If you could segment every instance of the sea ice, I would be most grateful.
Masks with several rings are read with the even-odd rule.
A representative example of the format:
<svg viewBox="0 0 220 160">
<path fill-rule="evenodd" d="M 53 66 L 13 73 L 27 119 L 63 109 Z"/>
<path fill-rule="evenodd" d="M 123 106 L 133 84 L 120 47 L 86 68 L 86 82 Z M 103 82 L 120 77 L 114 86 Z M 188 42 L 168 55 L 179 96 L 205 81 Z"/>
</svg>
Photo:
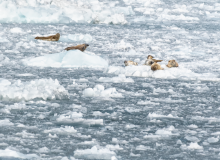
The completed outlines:
<svg viewBox="0 0 220 160">
<path fill-rule="evenodd" d="M 73 125 L 81 125 L 90 126 L 99 125 L 103 125 L 103 119 L 85 119 L 83 118 L 83 114 L 79 112 L 67 112 L 69 113 L 58 115 L 60 116 L 54 117 L 56 118 L 56 122 L 54 122 L 58 124 Z"/>
<path fill-rule="evenodd" d="M 135 81 L 131 78 L 125 78 L 127 77 L 123 74 L 119 74 L 121 75 L 118 75 L 118 77 L 114 77 L 110 78 L 106 77 L 101 77 L 97 80 L 99 81 L 102 82 L 106 82 L 109 83 L 107 82 L 111 83 L 109 82 L 114 83 L 130 82 L 132 83 Z"/>
<path fill-rule="evenodd" d="M 44 131 L 44 133 L 53 133 L 61 135 L 75 135 L 77 131 L 78 130 L 73 129 L 75 128 L 71 126 L 67 126 L 59 128 L 54 128 L 47 130 Z"/>
<path fill-rule="evenodd" d="M 122 96 L 122 94 L 117 92 L 115 88 L 111 88 L 105 89 L 103 85 L 97 85 L 93 88 L 88 88 L 83 91 L 83 96 L 86 97 L 100 97 L 104 98 L 113 97 L 117 97 L 121 98 Z"/>
<path fill-rule="evenodd" d="M 108 150 L 110 149 L 104 148 L 100 148 L 100 149 L 95 146 L 90 149 L 80 150 L 78 150 L 74 151 L 74 156 L 75 158 L 86 159 L 95 159 L 93 160 L 98 159 L 107 160 L 111 160 L 112 157 L 116 156 L 115 152 Z"/>
<path fill-rule="evenodd" d="M 58 80 L 47 79 L 43 79 L 35 80 L 28 82 L 22 82 L 19 80 L 15 81 L 13 84 L 9 81 L 5 79 L 0 79 L 0 98 L 3 100 L 16 100 L 14 101 L 21 100 L 30 100 L 36 98 L 41 98 L 45 100 L 48 99 L 57 99 L 68 98 L 68 91 L 66 91 L 64 87 L 59 84 Z"/>
<path fill-rule="evenodd" d="M 34 58 L 28 59 L 23 60 L 23 63 L 30 66 L 47 67 L 94 67 L 103 68 L 108 67 L 108 61 L 94 54 L 91 54 L 86 52 L 82 52 L 78 50 L 71 50 L 69 51 L 64 51 L 59 53 L 51 54 Z"/>
<path fill-rule="evenodd" d="M 27 159 L 40 159 L 40 157 L 39 157 L 35 154 L 23 154 L 17 151 L 15 151 L 7 148 L 4 150 L 0 150 L 0 157 L 7 157 L 11 159 L 12 158 Z"/>
</svg>

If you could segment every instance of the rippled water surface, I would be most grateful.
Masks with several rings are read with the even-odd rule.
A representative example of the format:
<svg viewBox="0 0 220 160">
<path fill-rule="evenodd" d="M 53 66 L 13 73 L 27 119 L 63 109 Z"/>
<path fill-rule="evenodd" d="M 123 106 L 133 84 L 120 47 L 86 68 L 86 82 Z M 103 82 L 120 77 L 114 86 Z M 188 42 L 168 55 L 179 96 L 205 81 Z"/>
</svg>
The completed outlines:
<svg viewBox="0 0 220 160">
<path fill-rule="evenodd" d="M 214 0 L 209 2 L 201 1 L 188 2 L 182 1 L 126 1 L 113 4 L 109 1 L 98 1 L 112 8 L 121 7 L 131 7 L 132 12 L 124 15 L 127 23 L 123 24 L 119 19 L 118 24 L 96 22 L 84 23 L 62 23 L 64 21 L 58 21 L 54 24 L 42 22 L 18 23 L 9 22 L 0 24 L 0 115 L 0 159 L 51 159 L 55 160 L 93 159 L 127 160 L 154 159 L 220 159 L 220 143 L 219 139 L 220 131 L 220 111 L 219 90 L 220 72 L 219 54 L 220 28 L 219 17 L 220 3 Z M 108 62 L 108 67 L 101 68 L 93 67 L 85 67 L 61 66 L 57 65 L 63 59 L 59 59 L 51 67 L 48 61 L 48 68 L 38 66 L 45 66 L 47 62 L 36 60 L 37 66 L 26 63 L 34 58 L 63 52 L 65 47 L 88 42 L 89 46 L 84 53 L 95 54 Z M 161 65 L 165 70 L 152 72 L 148 66 L 142 66 L 148 55 L 152 55 L 157 59 L 162 59 Z M 57 42 L 36 41 L 34 37 L 40 35 L 50 35 L 60 33 L 63 39 Z M 179 68 L 166 68 L 166 63 L 173 58 L 179 63 Z M 138 62 L 139 66 L 132 66 L 124 67 L 124 60 L 130 60 Z M 64 36 L 73 35 L 70 39 Z M 81 38 L 75 36 L 80 34 Z"/>
</svg>

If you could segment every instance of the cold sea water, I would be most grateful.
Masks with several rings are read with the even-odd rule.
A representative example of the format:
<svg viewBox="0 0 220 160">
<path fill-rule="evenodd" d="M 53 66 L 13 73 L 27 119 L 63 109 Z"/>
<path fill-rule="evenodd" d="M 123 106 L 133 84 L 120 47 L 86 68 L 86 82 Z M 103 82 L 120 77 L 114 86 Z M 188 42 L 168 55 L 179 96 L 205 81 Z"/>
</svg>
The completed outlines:
<svg viewBox="0 0 220 160">
<path fill-rule="evenodd" d="M 9 1 L 0 0 L 0 8 L 2 12 L 0 16 L 0 125 L 0 159 L 5 160 L 35 159 L 68 160 L 84 159 L 129 160 L 198 160 L 211 160 L 220 159 L 220 55 L 220 2 L 216 0 L 207 1 L 203 0 L 188 1 L 166 0 L 130 0 L 108 1 L 104 0 L 78 1 L 39 0 Z M 152 72 L 149 66 L 143 66 L 148 54 L 164 61 L 160 63 L 164 70 Z M 89 46 L 85 52 L 71 51 L 65 52 L 63 48 L 88 42 Z M 37 36 L 51 35 L 61 33 L 60 41 L 56 42 L 43 41 L 33 39 Z M 179 68 L 166 68 L 167 62 L 174 59 L 179 63 Z M 138 66 L 124 66 L 124 60 L 130 60 L 138 62 Z"/>
</svg>

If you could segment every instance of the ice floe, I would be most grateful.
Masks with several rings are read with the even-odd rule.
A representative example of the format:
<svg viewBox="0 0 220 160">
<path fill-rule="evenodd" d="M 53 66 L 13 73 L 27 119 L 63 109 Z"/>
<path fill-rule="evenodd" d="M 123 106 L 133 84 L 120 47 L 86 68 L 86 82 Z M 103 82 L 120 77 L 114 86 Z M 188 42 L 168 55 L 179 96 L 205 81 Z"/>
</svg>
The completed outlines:
<svg viewBox="0 0 220 160">
<path fill-rule="evenodd" d="M 133 83 L 135 81 L 131 78 L 126 78 L 126 76 L 122 74 L 121 74 L 119 75 L 117 76 L 119 77 L 114 77 L 110 78 L 106 77 L 101 77 L 97 80 L 100 82 L 115 83 L 129 82 Z"/>
<path fill-rule="evenodd" d="M 126 76 L 146 77 L 152 78 L 171 79 L 175 79 L 194 80 L 198 80 L 196 79 L 205 80 L 216 81 L 220 81 L 220 78 L 216 78 L 218 77 L 215 75 L 208 75 L 195 73 L 189 69 L 181 67 L 175 68 L 169 68 L 164 65 L 160 65 L 165 69 L 163 70 L 152 71 L 150 66 L 128 66 L 124 67 L 114 66 L 109 66 L 107 73 L 119 74 L 123 74 Z"/>
<path fill-rule="evenodd" d="M 7 148 L 4 150 L 0 150 L 0 157 L 2 157 L 7 158 L 5 157 L 12 159 L 12 158 L 25 159 L 40 159 L 40 157 L 35 154 L 24 154 L 14 150 L 9 149 L 11 148 Z"/>
<path fill-rule="evenodd" d="M 74 125 L 93 126 L 102 125 L 103 125 L 103 119 L 85 119 L 83 118 L 83 114 L 79 112 L 67 112 L 69 113 L 59 115 L 55 117 L 55 123 L 57 124 Z M 65 133 L 67 129 L 68 131 L 68 127 L 66 130 L 65 128 Z M 70 129 L 71 131 L 74 129 Z M 62 130 L 64 130 L 63 128 Z"/>
<path fill-rule="evenodd" d="M 25 0 L 21 1 L 17 0 L 11 0 L 7 1 L 0 0 L 0 6 L 1 10 L 6 14 L 0 14 L 0 22 L 3 23 L 62 23 L 91 23 L 122 24 L 126 24 L 127 22 L 124 15 L 133 15 L 135 14 L 130 6 L 126 7 L 115 7 L 115 4 L 111 3 L 111 5 L 105 4 L 96 0 L 89 0 L 81 1 L 77 0 L 73 2 L 73 1 L 64 0 L 62 2 L 58 0 L 48 1 L 34 0 L 36 1 L 29 0 Z"/>
<path fill-rule="evenodd" d="M 86 97 L 97 97 L 104 98 L 115 97 L 119 98 L 123 97 L 122 94 L 117 92 L 115 88 L 111 88 L 105 89 L 103 85 L 97 85 L 93 88 L 88 88 L 83 91 L 83 96 Z"/>
<path fill-rule="evenodd" d="M 44 133 L 53 133 L 61 135 L 69 135 L 76 134 L 77 130 L 73 129 L 75 128 L 71 126 L 64 126 L 66 127 L 57 128 L 53 128 L 49 130 L 45 130 Z"/>
<path fill-rule="evenodd" d="M 82 52 L 78 50 L 71 50 L 69 51 L 64 51 L 59 53 L 51 54 L 34 58 L 31 58 L 23 60 L 23 62 L 25 65 L 43 67 L 91 67 L 104 68 L 108 67 L 108 61 L 104 59 L 97 55 L 86 52 Z"/>
<path fill-rule="evenodd" d="M 43 79 L 35 80 L 28 82 L 22 82 L 19 80 L 18 80 L 13 83 L 5 79 L 0 79 L 0 99 L 5 100 L 12 100 L 16 101 L 21 100 L 30 100 L 36 98 L 41 98 L 45 100 L 48 99 L 57 99 L 68 98 L 68 91 L 66 91 L 64 87 L 59 84 L 58 80 L 47 79 Z"/>
<path fill-rule="evenodd" d="M 60 39 L 59 40 L 59 41 L 66 42 L 76 42 L 80 41 L 85 42 L 91 42 L 93 39 L 91 35 L 89 34 L 84 34 L 86 35 L 80 34 L 73 34 L 75 35 L 71 34 L 69 35 L 61 35 Z"/>
<path fill-rule="evenodd" d="M 78 150 L 74 151 L 74 156 L 75 158 L 86 159 L 97 159 L 106 160 L 110 160 L 114 157 L 116 156 L 115 152 L 111 151 L 107 148 L 98 148 L 95 146 L 90 149 L 80 150 Z"/>
</svg>

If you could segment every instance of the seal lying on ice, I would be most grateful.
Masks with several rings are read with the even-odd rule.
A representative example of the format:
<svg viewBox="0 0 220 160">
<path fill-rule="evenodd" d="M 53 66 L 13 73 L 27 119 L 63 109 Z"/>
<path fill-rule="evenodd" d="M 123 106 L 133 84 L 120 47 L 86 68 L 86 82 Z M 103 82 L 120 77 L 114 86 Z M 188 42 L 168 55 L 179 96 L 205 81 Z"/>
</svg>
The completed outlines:
<svg viewBox="0 0 220 160">
<path fill-rule="evenodd" d="M 154 57 L 150 55 L 148 55 L 147 59 L 144 64 L 145 65 L 151 66 L 154 62 L 160 62 L 164 60 L 157 60 L 153 59 Z"/>
<path fill-rule="evenodd" d="M 137 62 L 129 61 L 124 61 L 125 66 L 134 65 L 136 65 L 137 67 L 138 63 Z"/>
<path fill-rule="evenodd" d="M 173 67 L 178 67 L 179 66 L 177 62 L 174 60 L 169 60 L 167 65 L 166 66 L 170 68 Z"/>
<path fill-rule="evenodd" d="M 83 52 L 89 45 L 90 44 L 80 44 L 80 45 L 68 47 L 64 49 L 66 50 L 69 51 L 67 50 L 72 50 L 77 49 Z"/>
<path fill-rule="evenodd" d="M 37 39 L 49 41 L 58 41 L 60 37 L 60 34 L 58 33 L 55 35 L 53 35 L 45 37 L 35 37 L 35 39 Z"/>
<path fill-rule="evenodd" d="M 151 66 L 151 70 L 155 71 L 158 70 L 163 70 L 163 69 L 160 64 L 159 64 L 156 62 L 154 62 Z"/>
</svg>

